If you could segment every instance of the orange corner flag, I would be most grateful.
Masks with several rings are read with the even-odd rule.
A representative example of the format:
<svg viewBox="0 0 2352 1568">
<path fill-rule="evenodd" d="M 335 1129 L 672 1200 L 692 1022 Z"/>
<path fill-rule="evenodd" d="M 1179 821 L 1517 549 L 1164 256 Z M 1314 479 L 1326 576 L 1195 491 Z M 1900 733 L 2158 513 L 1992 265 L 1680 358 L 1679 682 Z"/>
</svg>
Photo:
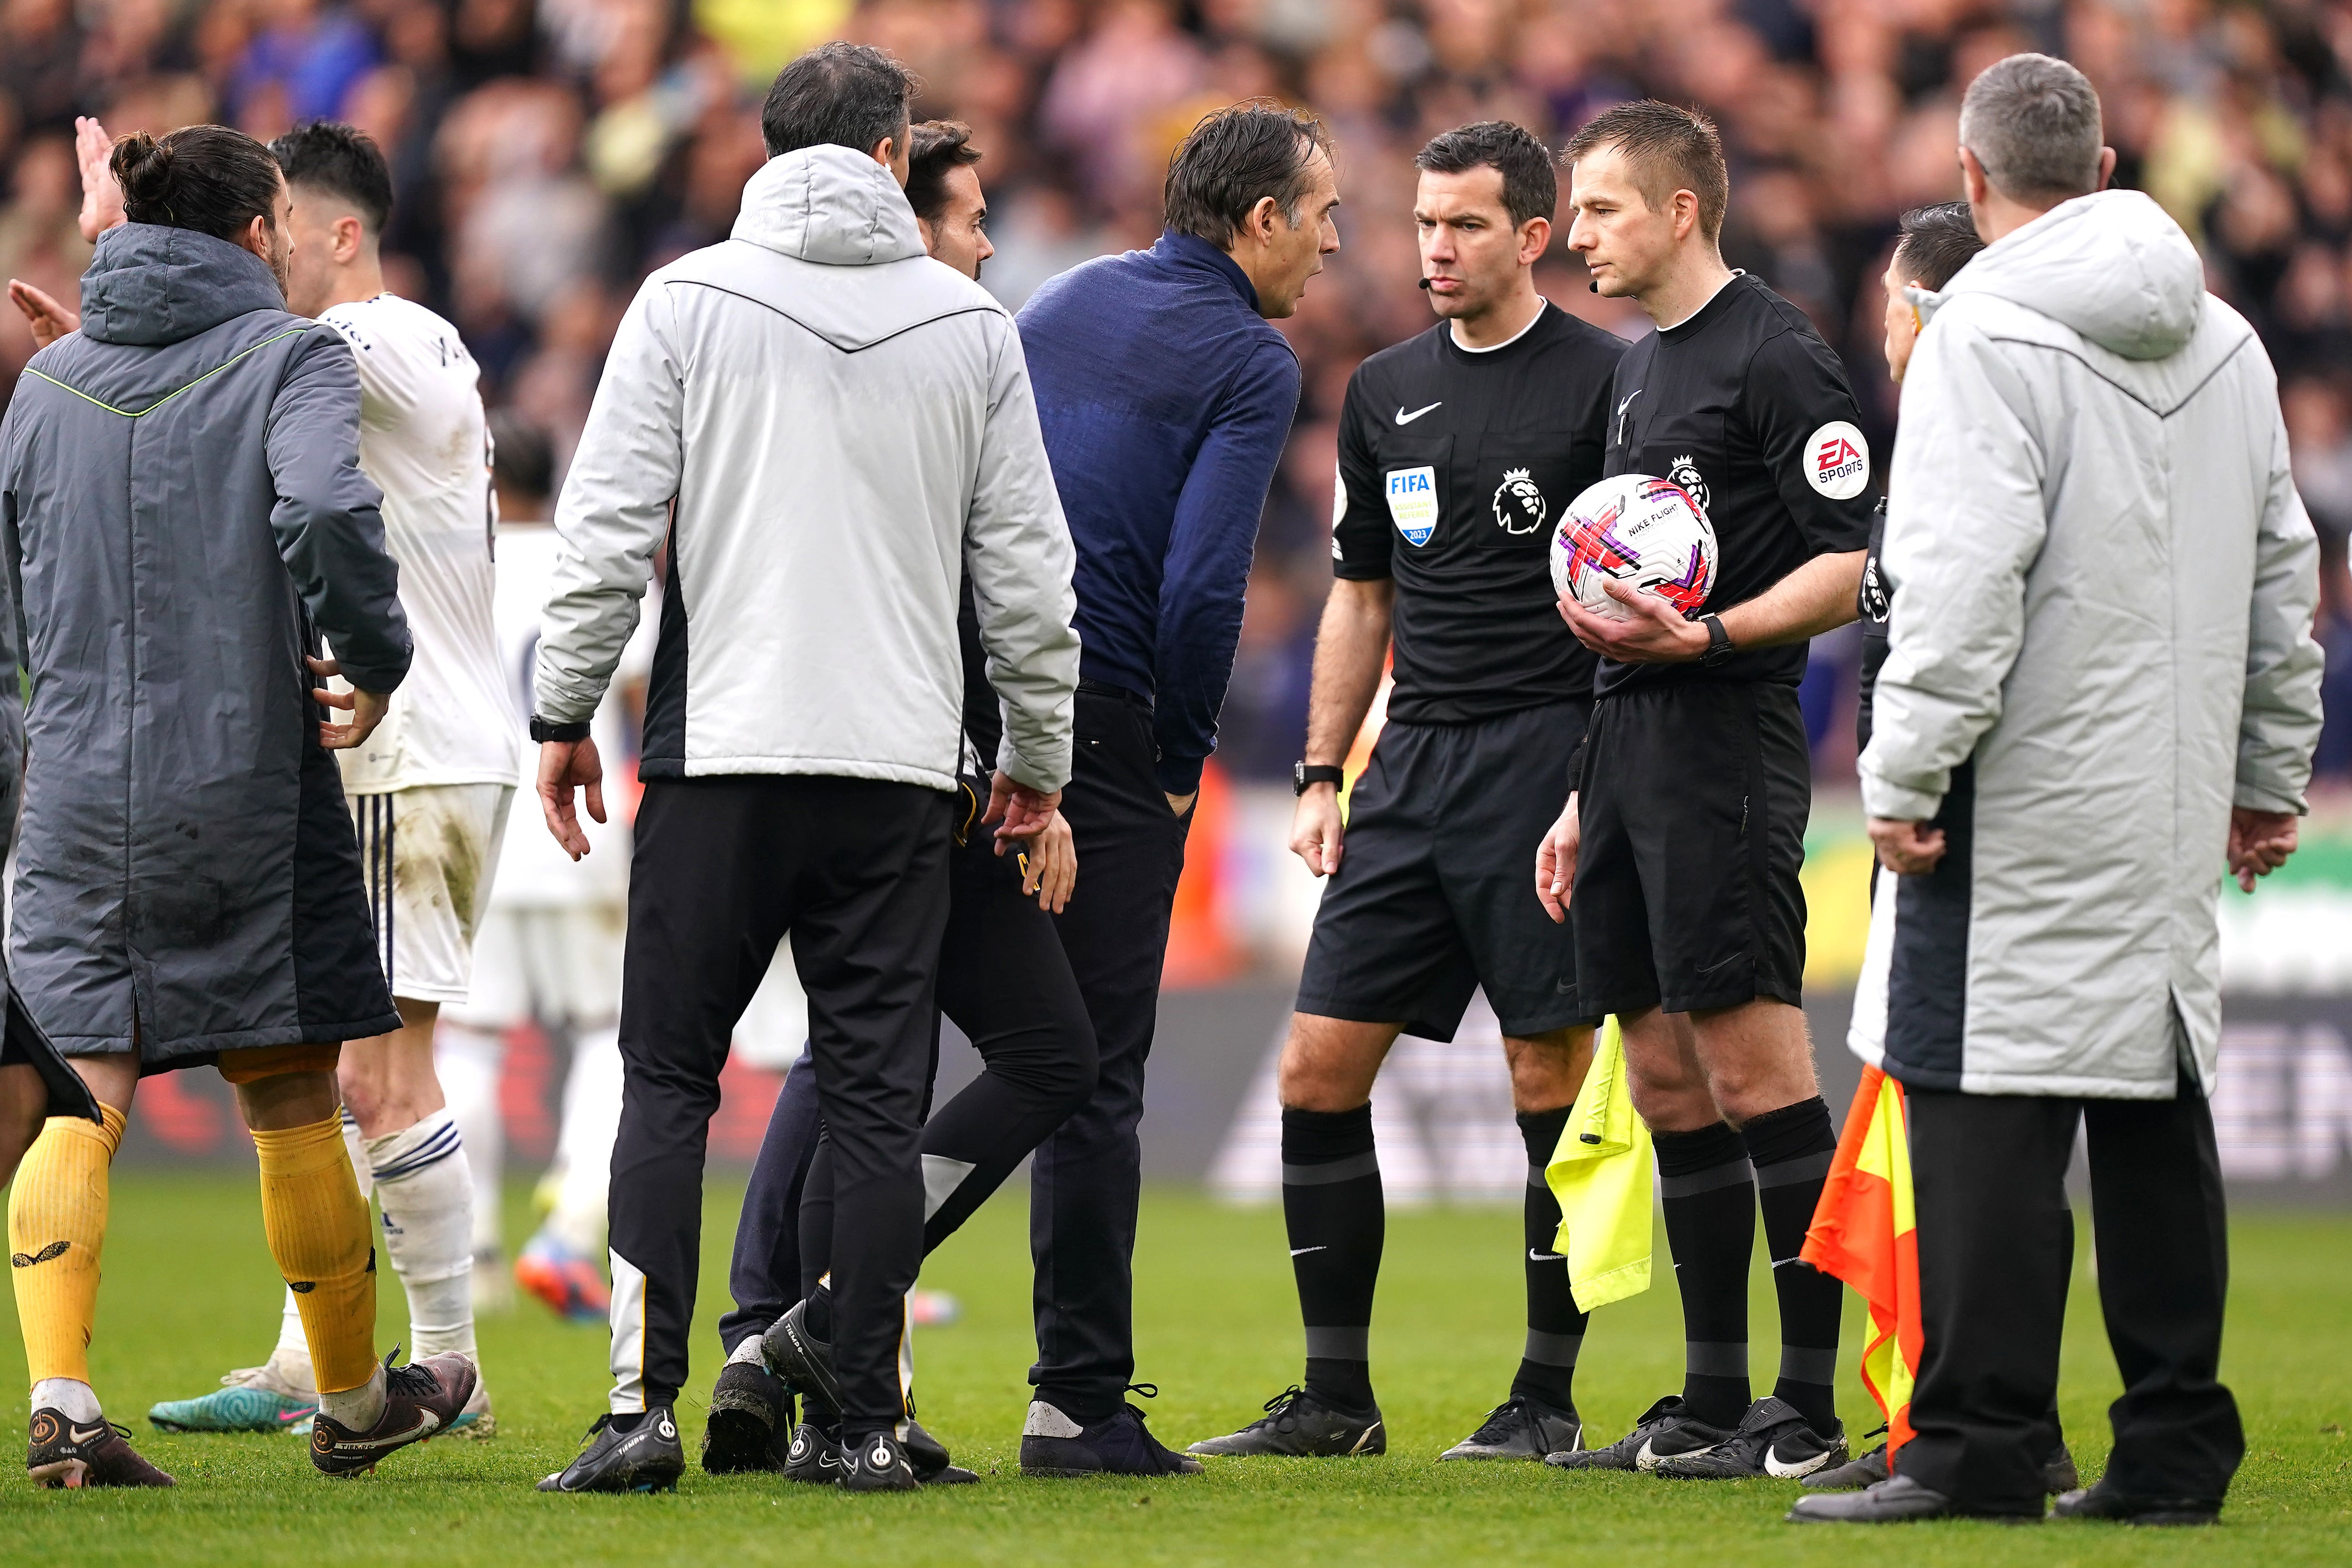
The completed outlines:
<svg viewBox="0 0 2352 1568">
<path fill-rule="evenodd" d="M 1912 1435 L 1907 1412 L 1921 1356 L 1922 1337 L 1914 1195 L 1903 1086 L 1874 1066 L 1865 1068 L 1801 1256 L 1810 1265 L 1851 1285 L 1864 1300 L 1873 1327 L 1859 1366 L 1863 1382 L 1887 1416 L 1889 1460 Z"/>
</svg>

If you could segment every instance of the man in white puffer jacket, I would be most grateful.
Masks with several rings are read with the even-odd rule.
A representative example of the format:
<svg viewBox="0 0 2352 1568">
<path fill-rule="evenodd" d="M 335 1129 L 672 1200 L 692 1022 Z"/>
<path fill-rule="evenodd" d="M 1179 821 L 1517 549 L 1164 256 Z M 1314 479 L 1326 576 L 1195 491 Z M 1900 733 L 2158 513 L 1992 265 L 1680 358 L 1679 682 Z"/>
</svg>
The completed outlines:
<svg viewBox="0 0 2352 1568">
<path fill-rule="evenodd" d="M 2063 1184 L 2078 1117 L 2086 1124 L 2102 1302 L 2126 1391 L 2113 1408 L 2116 1448 L 2101 1483 L 2059 1500 L 2060 1513 L 2154 1522 L 2212 1519 L 2244 1448 L 2236 1405 L 2216 1377 L 2226 1279 L 2223 1201 L 2209 1107 L 2221 1026 L 2215 900 L 2225 864 L 2247 889 L 2292 852 L 2320 720 L 2315 537 L 2293 487 L 2272 365 L 2243 318 L 2203 290 L 2200 259 L 2180 228 L 2144 195 L 2100 189 L 2113 167 L 2090 83 L 2062 61 L 2024 54 L 1992 66 L 1969 88 L 1959 126 L 1968 196 L 1987 248 L 1920 308 L 1927 321 L 1905 384 L 1884 557 L 1896 593 L 1861 785 L 1883 867 L 1852 1044 L 1906 1086 L 1910 1110 L 1925 1350 L 1895 1477 L 1861 1495 L 1806 1500 L 1793 1517 L 1877 1521 L 1959 1513 L 2041 1515 L 2041 1430 L 2055 1384 L 2070 1258 Z"/>
<path fill-rule="evenodd" d="M 783 68 L 761 116 L 770 160 L 748 183 L 731 237 L 653 273 L 620 326 L 557 510 L 559 551 L 535 679 L 541 793 L 551 831 L 574 858 L 587 851 L 572 800 L 581 785 L 599 818 L 601 771 L 588 724 L 635 625 L 657 548 L 669 550 L 644 727 L 619 1035 L 625 1088 L 609 1180 L 614 1392 L 588 1448 L 542 1490 L 631 1490 L 672 1486 L 685 1463 L 672 1405 L 685 1381 L 698 1268 L 703 1152 L 730 1035 L 787 931 L 807 1002 L 819 1099 L 834 1156 L 834 1363 L 841 1393 L 844 1486 L 854 1490 L 912 1489 L 901 1365 L 902 1301 L 920 1261 L 926 1191 L 919 1156 L 964 707 L 957 600 L 967 571 L 1003 731 L 986 820 L 1014 840 L 1046 829 L 1070 773 L 1076 644 L 1072 552 L 1013 321 L 973 280 L 928 256 L 906 195 L 911 78 L 877 48 L 829 43 Z"/>
</svg>

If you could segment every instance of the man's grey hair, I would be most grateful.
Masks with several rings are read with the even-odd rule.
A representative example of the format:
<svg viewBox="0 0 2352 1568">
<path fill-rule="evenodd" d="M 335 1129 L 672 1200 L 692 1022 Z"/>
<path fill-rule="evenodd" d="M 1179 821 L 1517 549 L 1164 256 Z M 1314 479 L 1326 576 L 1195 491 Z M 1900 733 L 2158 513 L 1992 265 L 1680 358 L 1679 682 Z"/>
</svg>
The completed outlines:
<svg viewBox="0 0 2352 1568">
<path fill-rule="evenodd" d="M 2085 195 L 2098 188 L 2103 136 L 2100 100 L 2087 78 L 2071 64 L 2036 52 L 2010 56 L 1984 70 L 1969 87 L 1959 115 L 1959 145 L 1974 153 L 1992 185 L 2006 196 L 2020 202 L 2054 202 Z"/>
</svg>

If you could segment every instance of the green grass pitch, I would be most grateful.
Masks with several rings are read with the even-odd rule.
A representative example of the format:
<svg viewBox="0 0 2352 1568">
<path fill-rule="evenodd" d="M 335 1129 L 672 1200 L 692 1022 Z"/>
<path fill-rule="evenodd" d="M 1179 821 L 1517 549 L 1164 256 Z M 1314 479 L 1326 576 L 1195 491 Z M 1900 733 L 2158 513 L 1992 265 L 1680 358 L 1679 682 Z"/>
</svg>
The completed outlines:
<svg viewBox="0 0 2352 1568">
<path fill-rule="evenodd" d="M 1629 1476 L 1566 1476 L 1532 1466 L 1434 1463 L 1505 1391 L 1521 1332 L 1517 1216 L 1498 1208 L 1392 1214 L 1373 1343 L 1391 1452 L 1380 1460 L 1228 1462 L 1190 1480 L 1029 1481 L 1014 1469 L 1030 1350 L 1024 1212 L 1019 1192 L 994 1202 L 933 1260 L 925 1280 L 963 1299 L 963 1321 L 918 1336 L 922 1417 L 985 1482 L 913 1496 L 857 1499 L 761 1477 L 713 1479 L 692 1468 L 675 1497 L 544 1497 L 530 1483 L 564 1462 L 603 1399 L 604 1333 L 559 1324 L 530 1301 L 484 1323 L 481 1337 L 502 1431 L 488 1444 L 446 1439 L 399 1455 L 375 1477 L 337 1483 L 314 1475 L 299 1439 L 162 1435 L 143 1421 L 150 1402 L 204 1392 L 226 1368 L 259 1360 L 273 1338 L 278 1300 L 249 1177 L 143 1172 L 118 1175 L 93 1371 L 110 1412 L 182 1484 L 167 1493 L 44 1492 L 0 1484 L 0 1559 L 50 1563 L 488 1563 L 511 1568 L 585 1563 L 1074 1563 L 1657 1562 L 1677 1550 L 1699 1563 L 2279 1564 L 2352 1560 L 2352 1217 L 2271 1214 L 2240 1217 L 2225 1373 L 2245 1408 L 2251 1451 L 2219 1531 L 2161 1533 L 2073 1523 L 2023 1529 L 1970 1522 L 1863 1532 L 1783 1525 L 1793 1483 L 1678 1484 Z M 1163 1190 L 1147 1195 L 1137 1267 L 1140 1373 L 1165 1391 L 1149 1408 L 1155 1431 L 1173 1445 L 1234 1427 L 1297 1375 L 1300 1339 L 1278 1215 Z M 1680 1326 L 1661 1244 L 1660 1288 L 1596 1315 L 1578 1384 L 1584 1415 L 1605 1440 L 1677 1380 Z M 2117 1389 L 2087 1271 L 2079 1271 L 2066 1351 L 2063 1415 L 2087 1473 L 2095 1474 L 2107 1445 L 2103 1408 Z M 692 1456 L 709 1377 L 737 1191 L 715 1186 L 709 1204 L 694 1389 L 678 1411 Z M 23 1431 L 25 1380 L 11 1303 L 0 1309 L 0 1366 L 13 1433 Z M 1855 1434 L 1877 1423 L 1850 1370 L 1853 1307 L 1842 1410 Z M 387 1272 L 378 1335 L 388 1348 L 404 1324 L 399 1290 Z M 1758 1342 L 1770 1342 L 1774 1320 L 1762 1268 L 1756 1273 Z"/>
</svg>

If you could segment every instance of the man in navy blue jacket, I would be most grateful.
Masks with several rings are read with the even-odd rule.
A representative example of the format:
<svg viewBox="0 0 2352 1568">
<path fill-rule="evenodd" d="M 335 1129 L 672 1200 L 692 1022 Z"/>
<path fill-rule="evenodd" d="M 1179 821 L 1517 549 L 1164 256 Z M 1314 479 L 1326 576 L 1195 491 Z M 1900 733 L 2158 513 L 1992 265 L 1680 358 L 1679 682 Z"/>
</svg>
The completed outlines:
<svg viewBox="0 0 2352 1568">
<path fill-rule="evenodd" d="M 1076 699 L 1075 774 L 1063 800 L 1082 871 L 1059 930 L 1097 1037 L 1101 1071 L 1094 1096 L 1035 1152 L 1031 1208 L 1039 1358 L 1020 1462 L 1030 1474 L 1194 1472 L 1200 1465 L 1157 1444 L 1124 1396 L 1133 1376 L 1130 1271 L 1139 1184 L 1138 1124 L 1170 920 L 1189 821 L 1230 675 L 1260 514 L 1295 413 L 1301 378 L 1294 353 L 1268 320 L 1291 316 L 1323 256 L 1338 250 L 1336 177 L 1328 134 L 1312 117 L 1265 103 L 1244 103 L 1202 121 L 1172 158 L 1165 189 L 1165 232 L 1152 249 L 1093 259 L 1045 284 L 1017 317 L 1052 467 L 1075 544 L 1082 678 Z"/>
</svg>

